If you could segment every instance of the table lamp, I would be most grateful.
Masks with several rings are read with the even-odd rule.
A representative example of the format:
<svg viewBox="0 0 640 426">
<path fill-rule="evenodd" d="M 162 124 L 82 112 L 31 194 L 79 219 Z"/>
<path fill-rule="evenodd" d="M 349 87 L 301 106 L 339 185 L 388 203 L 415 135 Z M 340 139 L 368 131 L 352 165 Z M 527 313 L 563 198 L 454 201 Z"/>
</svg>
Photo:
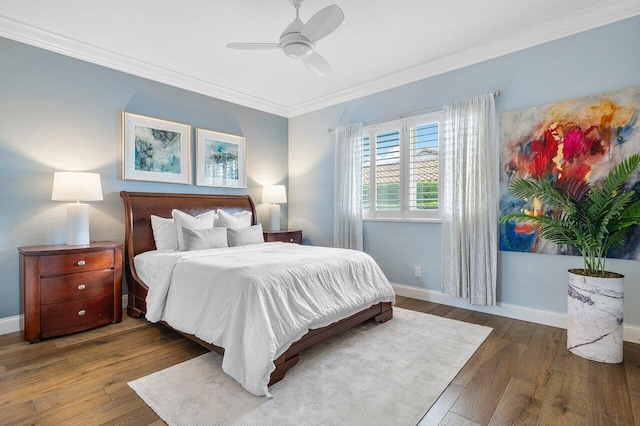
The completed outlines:
<svg viewBox="0 0 640 426">
<path fill-rule="evenodd" d="M 279 203 L 287 203 L 285 185 L 271 185 L 263 187 L 262 200 L 263 203 L 269 203 L 269 230 L 280 230 L 280 207 Z"/>
<path fill-rule="evenodd" d="M 87 245 L 90 243 L 89 229 L 89 205 L 81 203 L 79 201 L 98 201 L 103 200 L 101 185 L 100 175 L 96 173 L 72 172 L 55 172 L 51 199 L 54 201 L 76 201 L 67 205 L 67 245 Z"/>
</svg>

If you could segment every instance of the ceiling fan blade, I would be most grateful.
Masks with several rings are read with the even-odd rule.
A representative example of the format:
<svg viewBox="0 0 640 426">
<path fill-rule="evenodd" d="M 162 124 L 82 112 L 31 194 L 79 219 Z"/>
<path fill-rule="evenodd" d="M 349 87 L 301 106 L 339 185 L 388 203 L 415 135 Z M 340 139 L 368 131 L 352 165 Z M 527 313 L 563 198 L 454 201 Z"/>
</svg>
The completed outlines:
<svg viewBox="0 0 640 426">
<path fill-rule="evenodd" d="M 237 49 L 244 50 L 265 50 L 278 49 L 281 47 L 279 43 L 227 43 L 227 48 Z"/>
<path fill-rule="evenodd" d="M 334 4 L 319 11 L 310 18 L 301 31 L 301 35 L 305 37 L 314 43 L 328 35 L 334 31 L 341 24 L 344 19 L 344 14 L 340 7 Z"/>
<path fill-rule="evenodd" d="M 311 56 L 302 60 L 307 69 L 314 74 L 320 77 L 326 76 L 331 73 L 331 68 L 327 61 L 320 55 L 314 52 Z"/>
</svg>

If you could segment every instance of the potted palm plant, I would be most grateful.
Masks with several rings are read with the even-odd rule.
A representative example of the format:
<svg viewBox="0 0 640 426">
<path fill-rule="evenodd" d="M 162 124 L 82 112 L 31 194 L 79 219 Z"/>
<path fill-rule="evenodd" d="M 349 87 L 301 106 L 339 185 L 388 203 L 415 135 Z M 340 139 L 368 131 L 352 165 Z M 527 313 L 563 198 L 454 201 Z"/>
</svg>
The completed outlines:
<svg viewBox="0 0 640 426">
<path fill-rule="evenodd" d="M 635 154 L 623 160 L 602 181 L 589 185 L 583 181 L 562 181 L 517 179 L 511 182 L 509 188 L 512 195 L 523 200 L 536 201 L 547 207 L 542 213 L 526 212 L 507 214 L 501 218 L 501 222 L 512 220 L 519 222 L 527 221 L 538 225 L 540 237 L 557 244 L 574 246 L 583 256 L 583 268 L 569 269 L 567 347 L 572 353 L 591 360 L 609 363 L 620 363 L 623 358 L 623 310 L 624 276 L 618 273 L 606 271 L 605 264 L 606 256 L 610 249 L 622 247 L 632 226 L 640 225 L 640 201 L 635 191 L 627 187 L 628 181 L 640 164 L 640 154 Z"/>
</svg>

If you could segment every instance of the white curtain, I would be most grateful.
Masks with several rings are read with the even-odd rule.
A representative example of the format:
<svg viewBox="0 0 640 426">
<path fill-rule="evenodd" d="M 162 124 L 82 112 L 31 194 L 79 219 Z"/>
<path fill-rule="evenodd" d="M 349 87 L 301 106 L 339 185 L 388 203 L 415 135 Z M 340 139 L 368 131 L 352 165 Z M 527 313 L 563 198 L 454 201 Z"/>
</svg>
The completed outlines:
<svg viewBox="0 0 640 426">
<path fill-rule="evenodd" d="M 495 118 L 494 94 L 493 93 L 451 103 L 443 107 L 443 202 L 443 249 L 442 292 L 467 299 L 471 305 L 496 305 L 497 237 L 497 204 Z"/>
<path fill-rule="evenodd" d="M 363 128 L 361 122 L 357 124 L 342 126 L 335 129 L 336 141 L 334 183 L 334 247 L 363 250 L 362 209 L 362 150 Z"/>
</svg>

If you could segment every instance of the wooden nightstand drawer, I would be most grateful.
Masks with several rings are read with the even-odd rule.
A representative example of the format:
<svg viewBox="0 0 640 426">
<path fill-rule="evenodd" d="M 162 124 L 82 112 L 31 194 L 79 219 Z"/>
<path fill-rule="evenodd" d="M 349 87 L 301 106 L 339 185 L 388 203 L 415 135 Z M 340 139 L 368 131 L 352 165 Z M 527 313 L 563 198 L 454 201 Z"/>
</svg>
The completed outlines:
<svg viewBox="0 0 640 426">
<path fill-rule="evenodd" d="M 24 317 L 23 339 L 32 344 L 46 338 L 82 331 L 112 322 L 120 322 L 122 315 L 121 293 L 122 275 L 122 245 L 116 242 L 104 241 L 82 246 L 50 245 L 19 247 L 21 294 Z"/>
<path fill-rule="evenodd" d="M 76 301 L 42 306 L 41 311 L 41 330 L 43 337 L 47 337 L 45 333 L 65 329 L 71 329 L 74 331 L 79 331 L 78 327 L 87 326 L 83 329 L 94 327 L 98 323 L 107 323 L 112 322 L 114 310 L 114 301 L 113 294 L 109 294 L 104 296 Z"/>
<path fill-rule="evenodd" d="M 40 265 L 41 276 L 48 276 L 74 273 L 104 269 L 113 268 L 114 264 L 114 254 L 112 250 L 104 251 L 80 253 L 73 253 L 60 255 L 44 256 L 41 258 Z"/>
<path fill-rule="evenodd" d="M 263 233 L 265 242 L 273 242 L 277 241 L 295 243 L 302 244 L 302 230 L 280 230 L 278 231 L 266 231 Z"/>
<path fill-rule="evenodd" d="M 41 304 L 44 305 L 59 303 L 91 298 L 113 293 L 113 283 L 114 281 L 113 270 L 109 269 L 105 270 L 88 272 L 73 274 L 41 279 Z"/>
</svg>

